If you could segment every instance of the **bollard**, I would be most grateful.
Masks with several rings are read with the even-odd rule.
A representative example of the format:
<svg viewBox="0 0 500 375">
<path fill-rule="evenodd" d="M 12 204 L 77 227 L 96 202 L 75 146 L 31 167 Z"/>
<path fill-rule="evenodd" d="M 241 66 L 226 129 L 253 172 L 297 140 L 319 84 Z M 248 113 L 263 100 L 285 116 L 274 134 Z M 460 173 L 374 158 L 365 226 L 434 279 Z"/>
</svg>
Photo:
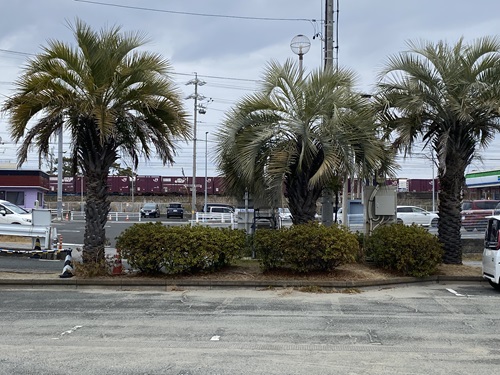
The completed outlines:
<svg viewBox="0 0 500 375">
<path fill-rule="evenodd" d="M 59 277 L 62 278 L 70 278 L 74 276 L 74 269 L 73 269 L 71 253 L 73 251 L 70 249 L 66 249 L 68 250 L 64 250 L 67 252 L 62 273 Z"/>
<path fill-rule="evenodd" d="M 34 248 L 33 246 L 33 251 L 41 250 L 40 238 L 38 236 L 35 241 Z M 41 257 L 41 255 L 37 252 L 36 252 L 29 258 L 36 259 L 40 259 Z"/>
<path fill-rule="evenodd" d="M 35 241 L 35 244 L 33 250 L 41 250 L 41 246 L 40 239 L 38 236 Z"/>
</svg>

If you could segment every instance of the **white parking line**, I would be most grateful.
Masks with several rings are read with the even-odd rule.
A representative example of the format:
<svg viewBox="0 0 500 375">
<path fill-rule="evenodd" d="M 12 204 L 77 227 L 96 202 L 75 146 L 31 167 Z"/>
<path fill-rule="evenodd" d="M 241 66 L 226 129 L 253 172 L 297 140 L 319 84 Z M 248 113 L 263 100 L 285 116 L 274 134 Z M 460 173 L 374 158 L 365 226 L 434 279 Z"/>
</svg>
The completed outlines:
<svg viewBox="0 0 500 375">
<path fill-rule="evenodd" d="M 60 334 L 61 337 L 67 334 L 70 334 L 76 331 L 78 329 L 83 327 L 81 326 L 74 326 L 72 329 L 65 331 Z M 60 337 L 56 337 L 52 339 L 58 340 L 56 339 L 60 339 Z"/>
<path fill-rule="evenodd" d="M 453 294 L 457 296 L 466 296 L 462 294 L 461 294 L 450 288 L 446 288 L 446 290 Z"/>
</svg>

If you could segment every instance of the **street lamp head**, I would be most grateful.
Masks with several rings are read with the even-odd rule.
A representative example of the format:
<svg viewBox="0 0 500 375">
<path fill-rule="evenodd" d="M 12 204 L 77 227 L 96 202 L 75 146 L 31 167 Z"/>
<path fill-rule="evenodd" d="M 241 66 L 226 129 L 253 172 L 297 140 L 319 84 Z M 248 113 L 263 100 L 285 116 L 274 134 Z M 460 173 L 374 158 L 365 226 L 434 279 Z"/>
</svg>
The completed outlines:
<svg viewBox="0 0 500 375">
<path fill-rule="evenodd" d="M 302 56 L 308 52 L 311 44 L 309 40 L 305 35 L 299 34 L 294 37 L 291 42 L 290 45 L 292 52 L 300 56 Z"/>
</svg>

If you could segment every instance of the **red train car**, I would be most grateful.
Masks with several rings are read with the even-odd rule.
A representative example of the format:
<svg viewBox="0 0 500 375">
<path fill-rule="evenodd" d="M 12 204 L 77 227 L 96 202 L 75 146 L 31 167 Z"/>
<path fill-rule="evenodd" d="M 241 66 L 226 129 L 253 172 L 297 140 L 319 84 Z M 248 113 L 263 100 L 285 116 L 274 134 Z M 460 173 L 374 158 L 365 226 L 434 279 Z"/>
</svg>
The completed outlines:
<svg viewBox="0 0 500 375">
<path fill-rule="evenodd" d="M 137 176 L 135 182 L 135 188 L 137 195 L 154 195 L 162 193 L 162 187 L 161 176 Z"/>
<path fill-rule="evenodd" d="M 411 192 L 432 192 L 433 189 L 432 184 L 432 179 L 408 179 L 407 183 L 408 185 L 408 191 Z M 434 182 L 434 187 L 435 191 L 439 191 L 439 184 L 437 179 L 435 179 Z"/>
<path fill-rule="evenodd" d="M 216 176 L 218 177 L 213 177 L 213 183 L 212 194 L 217 195 L 223 195 L 224 193 L 224 178 L 222 177 Z"/>
<path fill-rule="evenodd" d="M 85 178 L 84 176 L 76 176 L 75 179 L 75 191 L 77 195 L 79 195 L 83 193 L 86 194 L 86 190 L 87 190 Z"/>
<path fill-rule="evenodd" d="M 187 195 L 191 193 L 191 188 L 186 177 L 180 177 L 162 176 L 161 181 L 161 190 L 162 194 L 170 194 Z"/>
<path fill-rule="evenodd" d="M 111 194 L 123 195 L 127 195 L 130 194 L 131 190 L 131 180 L 129 176 L 108 176 L 107 181 L 109 192 Z"/>
<path fill-rule="evenodd" d="M 75 178 L 73 177 L 63 177 L 62 180 L 62 193 L 65 194 L 69 195 L 74 194 L 76 193 L 75 186 Z M 49 179 L 49 192 L 54 193 L 58 191 L 58 177 L 56 176 L 50 176 Z"/>
</svg>

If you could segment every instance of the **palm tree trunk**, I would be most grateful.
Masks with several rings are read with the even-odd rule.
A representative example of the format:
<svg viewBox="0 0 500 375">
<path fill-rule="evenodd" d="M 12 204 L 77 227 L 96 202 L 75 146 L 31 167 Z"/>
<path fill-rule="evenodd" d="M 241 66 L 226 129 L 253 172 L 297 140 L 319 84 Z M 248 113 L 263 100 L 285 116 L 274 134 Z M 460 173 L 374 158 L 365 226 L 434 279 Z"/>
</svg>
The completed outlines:
<svg viewBox="0 0 500 375">
<path fill-rule="evenodd" d="M 465 164 L 458 155 L 450 155 L 446 164 L 446 170 L 439 168 L 440 191 L 439 200 L 439 210 L 438 237 L 443 246 L 444 250 L 443 262 L 446 264 L 462 264 L 461 222 L 461 197 L 462 191 L 465 181 L 464 172 L 465 174 Z"/>
<path fill-rule="evenodd" d="M 316 203 L 322 193 L 323 189 L 320 187 L 309 188 L 309 182 L 310 176 L 314 175 L 315 165 L 311 167 L 307 173 L 300 173 L 296 172 L 296 165 L 291 168 L 291 172 L 287 174 L 284 181 L 286 189 L 288 202 L 292 217 L 293 224 L 301 224 L 316 220 L 315 219 L 316 209 Z"/>
<path fill-rule="evenodd" d="M 88 173 L 87 186 L 87 196 L 85 209 L 86 223 L 84 236 L 83 259 L 83 263 L 101 263 L 105 258 L 105 247 L 106 241 L 105 226 L 110 208 L 110 204 L 107 191 L 107 171 L 101 171 Z"/>
</svg>

